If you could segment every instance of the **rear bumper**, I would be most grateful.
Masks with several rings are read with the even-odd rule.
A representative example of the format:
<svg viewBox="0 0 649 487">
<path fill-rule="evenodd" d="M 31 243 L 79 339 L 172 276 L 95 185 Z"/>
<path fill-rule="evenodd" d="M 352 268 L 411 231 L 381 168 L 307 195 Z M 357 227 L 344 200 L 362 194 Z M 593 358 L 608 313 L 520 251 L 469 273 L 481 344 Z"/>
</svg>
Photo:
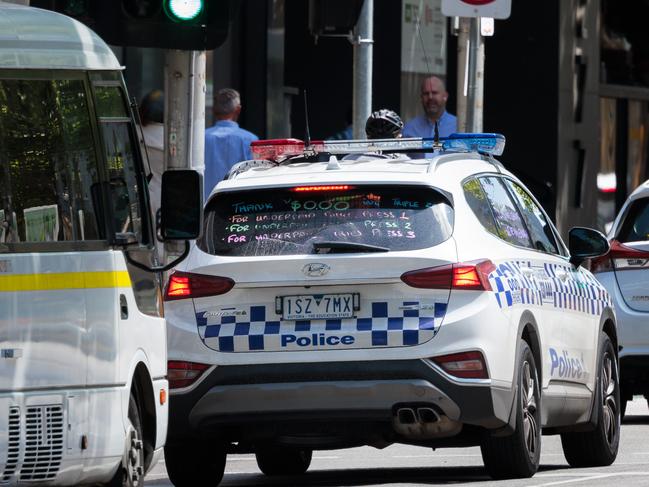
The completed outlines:
<svg viewBox="0 0 649 487">
<path fill-rule="evenodd" d="M 277 432 L 282 422 L 301 423 L 299 430 L 303 434 L 308 434 L 310 425 L 320 425 L 338 422 L 358 424 L 376 422 L 386 425 L 393 424 L 400 408 L 432 407 L 435 411 L 455 424 L 497 429 L 508 424 L 514 395 L 514 390 L 493 387 L 490 381 L 454 381 L 423 359 L 398 361 L 311 363 L 295 364 L 275 364 L 215 367 L 195 388 L 188 391 L 171 393 L 168 444 L 180 442 L 184 439 L 200 436 L 218 436 L 227 430 L 229 435 L 239 441 L 246 441 L 250 425 L 273 425 Z"/>
</svg>

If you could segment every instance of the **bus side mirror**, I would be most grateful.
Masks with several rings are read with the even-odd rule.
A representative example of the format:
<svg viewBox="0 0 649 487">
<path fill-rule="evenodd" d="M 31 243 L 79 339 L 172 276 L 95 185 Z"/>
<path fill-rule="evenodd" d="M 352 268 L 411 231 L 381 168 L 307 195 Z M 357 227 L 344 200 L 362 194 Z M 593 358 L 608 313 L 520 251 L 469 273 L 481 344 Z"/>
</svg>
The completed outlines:
<svg viewBox="0 0 649 487">
<path fill-rule="evenodd" d="M 160 233 L 164 241 L 190 240 L 199 238 L 202 230 L 202 219 L 203 199 L 202 190 L 203 186 L 201 175 L 195 170 L 169 170 L 164 172 L 162 176 Z"/>
</svg>

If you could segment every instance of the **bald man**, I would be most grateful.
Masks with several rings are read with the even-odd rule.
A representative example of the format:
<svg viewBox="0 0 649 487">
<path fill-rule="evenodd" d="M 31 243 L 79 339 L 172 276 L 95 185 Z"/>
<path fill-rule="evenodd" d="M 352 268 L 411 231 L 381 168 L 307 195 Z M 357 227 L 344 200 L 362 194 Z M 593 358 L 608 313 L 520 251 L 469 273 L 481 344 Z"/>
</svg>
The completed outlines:
<svg viewBox="0 0 649 487">
<path fill-rule="evenodd" d="M 434 137 L 434 128 L 435 122 L 438 122 L 440 137 L 445 137 L 457 131 L 457 121 L 456 117 L 446 111 L 446 105 L 448 98 L 448 93 L 442 80 L 438 77 L 434 76 L 429 76 L 422 82 L 420 96 L 424 114 L 409 120 L 405 125 L 403 131 L 403 137 Z"/>
</svg>

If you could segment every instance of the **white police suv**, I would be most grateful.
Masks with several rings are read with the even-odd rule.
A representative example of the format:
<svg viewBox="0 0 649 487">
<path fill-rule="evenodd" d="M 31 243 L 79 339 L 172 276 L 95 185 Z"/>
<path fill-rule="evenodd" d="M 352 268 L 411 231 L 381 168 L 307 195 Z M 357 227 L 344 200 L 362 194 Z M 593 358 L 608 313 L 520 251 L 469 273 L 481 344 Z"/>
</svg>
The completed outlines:
<svg viewBox="0 0 649 487">
<path fill-rule="evenodd" d="M 577 227 L 571 231 L 569 252 L 541 207 L 520 181 L 492 157 L 503 152 L 504 137 L 494 134 L 461 134 L 443 140 L 409 139 L 304 143 L 295 139 L 254 142 L 252 151 L 259 160 L 241 163 L 215 188 L 205 207 L 204 236 L 179 270 L 171 276 L 165 293 L 169 351 L 170 421 L 165 457 L 170 478 L 175 485 L 216 485 L 221 480 L 227 452 L 255 452 L 259 468 L 268 475 L 302 474 L 309 467 L 312 451 L 367 445 L 382 448 L 394 442 L 433 447 L 480 445 L 486 469 L 493 478 L 532 477 L 539 465 L 541 434 L 560 434 L 567 461 L 574 466 L 604 466 L 613 462 L 618 451 L 620 424 L 616 321 L 607 292 L 581 264 L 586 258 L 606 254 L 609 242 L 597 231 Z M 434 151 L 427 160 L 415 152 Z"/>
</svg>

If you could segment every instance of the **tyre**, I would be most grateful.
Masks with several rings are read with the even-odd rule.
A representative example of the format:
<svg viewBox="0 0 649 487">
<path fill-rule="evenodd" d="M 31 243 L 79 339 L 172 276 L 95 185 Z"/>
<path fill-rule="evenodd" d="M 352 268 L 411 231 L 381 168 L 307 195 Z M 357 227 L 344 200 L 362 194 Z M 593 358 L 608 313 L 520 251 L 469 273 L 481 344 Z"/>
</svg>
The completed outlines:
<svg viewBox="0 0 649 487">
<path fill-rule="evenodd" d="M 115 474 L 113 478 L 107 485 L 109 487 L 144 487 L 144 456 L 143 433 L 140 408 L 135 392 L 131 390 L 128 409 L 128 417 L 131 424 L 132 428 L 127 439 L 125 456 L 126 466 L 122 463 Z"/>
<path fill-rule="evenodd" d="M 525 341 L 521 340 L 516 365 L 517 393 L 515 403 L 515 430 L 511 435 L 503 437 L 494 437 L 486 433 L 481 444 L 481 451 L 486 470 L 493 479 L 530 478 L 538 469 L 540 460 L 541 438 L 540 388 L 535 360 L 529 347 Z"/>
<path fill-rule="evenodd" d="M 224 446 L 217 444 L 196 441 L 189 444 L 167 445 L 164 449 L 166 469 L 170 480 L 175 487 L 194 487 L 198 486 L 213 487 L 217 486 L 223 478 L 226 461 L 226 450 Z"/>
<path fill-rule="evenodd" d="M 620 401 L 620 420 L 623 420 L 625 416 L 627 405 L 628 400 L 625 398 L 621 398 Z"/>
<path fill-rule="evenodd" d="M 586 467 L 607 466 L 613 463 L 617 455 L 620 437 L 621 409 L 619 380 L 617 359 L 613 345 L 608 335 L 601 333 L 600 340 L 597 380 L 595 396 L 597 411 L 597 423 L 594 431 L 567 433 L 562 434 L 561 439 L 565 458 L 572 467 Z"/>
<path fill-rule="evenodd" d="M 257 450 L 255 455 L 259 469 L 266 475 L 270 476 L 281 475 L 297 475 L 305 473 L 310 465 L 312 457 L 312 451 L 294 448 L 278 447 L 265 447 Z"/>
</svg>

